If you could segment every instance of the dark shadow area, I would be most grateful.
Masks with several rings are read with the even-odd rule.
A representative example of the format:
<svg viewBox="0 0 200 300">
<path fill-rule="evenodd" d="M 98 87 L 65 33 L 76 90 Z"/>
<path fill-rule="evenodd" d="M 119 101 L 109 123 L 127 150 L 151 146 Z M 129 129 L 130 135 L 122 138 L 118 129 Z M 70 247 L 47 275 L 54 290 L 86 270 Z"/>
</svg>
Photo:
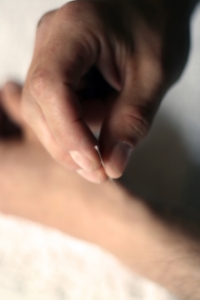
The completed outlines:
<svg viewBox="0 0 200 300">
<path fill-rule="evenodd" d="M 130 163 L 124 175 L 119 181 L 131 191 L 145 202 L 157 216 L 175 229 L 183 231 L 191 237 L 200 238 L 200 166 L 194 165 L 189 156 L 186 150 L 185 143 L 178 130 L 178 126 L 171 121 L 167 116 L 160 113 L 157 117 L 150 133 L 146 139 L 139 146 L 135 151 Z"/>
<path fill-rule="evenodd" d="M 7 140 L 15 138 L 20 138 L 22 137 L 22 133 L 21 129 L 17 126 L 5 112 L 1 106 L 0 104 L 0 140 Z"/>
</svg>

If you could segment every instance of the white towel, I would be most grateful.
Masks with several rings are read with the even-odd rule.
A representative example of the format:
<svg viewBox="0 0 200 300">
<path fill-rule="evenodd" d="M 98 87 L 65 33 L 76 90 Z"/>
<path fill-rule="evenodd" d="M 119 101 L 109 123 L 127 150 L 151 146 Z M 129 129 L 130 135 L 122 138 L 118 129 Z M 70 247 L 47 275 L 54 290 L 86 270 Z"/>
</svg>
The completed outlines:
<svg viewBox="0 0 200 300">
<path fill-rule="evenodd" d="M 132 273 L 128 270 L 116 259 L 110 254 L 105 252 L 98 247 L 63 234 L 56 230 L 14 217 L 10 217 L 0 214 L 0 299 L 3 300 L 92 300 L 176 300 L 164 290 L 157 285 Z"/>
</svg>

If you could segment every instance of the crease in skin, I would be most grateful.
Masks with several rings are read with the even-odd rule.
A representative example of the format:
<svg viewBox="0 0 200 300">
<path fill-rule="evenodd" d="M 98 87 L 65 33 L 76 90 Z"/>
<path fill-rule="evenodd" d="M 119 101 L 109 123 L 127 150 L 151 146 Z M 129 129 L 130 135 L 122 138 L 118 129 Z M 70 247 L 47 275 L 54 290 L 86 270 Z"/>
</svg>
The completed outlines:
<svg viewBox="0 0 200 300">
<path fill-rule="evenodd" d="M 102 158 L 98 145 L 95 145 L 94 147 L 98 154 L 102 165 L 105 170 L 105 165 Z M 112 182 L 115 183 L 114 179 L 110 177 L 108 177 L 110 179 L 108 180 Z"/>
</svg>

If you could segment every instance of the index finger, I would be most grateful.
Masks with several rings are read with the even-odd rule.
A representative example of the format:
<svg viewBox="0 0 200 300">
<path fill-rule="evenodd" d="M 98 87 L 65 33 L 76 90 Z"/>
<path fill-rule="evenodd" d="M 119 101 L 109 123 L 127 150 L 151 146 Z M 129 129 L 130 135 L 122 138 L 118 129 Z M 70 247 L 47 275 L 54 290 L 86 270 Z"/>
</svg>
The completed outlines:
<svg viewBox="0 0 200 300">
<path fill-rule="evenodd" d="M 51 33 L 34 58 L 32 63 L 25 89 L 37 103 L 40 107 L 49 129 L 60 147 L 66 150 L 80 167 L 87 171 L 94 171 L 101 167 L 101 163 L 98 154 L 94 148 L 97 143 L 97 141 L 85 123 L 82 118 L 81 109 L 75 90 L 76 86 L 80 79 L 95 61 L 98 53 L 98 44 L 94 37 L 88 34 L 83 35 L 73 22 L 57 22 L 59 15 L 55 18 L 51 28 Z M 28 105 L 25 98 L 22 105 Z M 25 116 L 25 117 L 28 122 L 28 116 Z M 48 149 L 51 154 L 52 150 Z M 38 119 L 37 122 L 42 121 Z"/>
</svg>

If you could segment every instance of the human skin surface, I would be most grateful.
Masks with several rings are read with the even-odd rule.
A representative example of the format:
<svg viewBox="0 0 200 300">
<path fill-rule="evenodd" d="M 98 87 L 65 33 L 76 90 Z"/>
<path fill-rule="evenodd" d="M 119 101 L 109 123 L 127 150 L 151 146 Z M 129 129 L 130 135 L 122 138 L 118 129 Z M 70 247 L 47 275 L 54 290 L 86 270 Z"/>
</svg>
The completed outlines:
<svg viewBox="0 0 200 300">
<path fill-rule="evenodd" d="M 30 125 L 44 146 L 55 160 L 68 169 L 76 171 L 85 178 L 93 182 L 100 183 L 106 181 L 108 177 L 117 178 L 122 175 L 133 150 L 139 142 L 147 134 L 163 96 L 170 87 L 180 76 L 187 60 L 189 49 L 189 27 L 191 15 L 197 1 L 181 0 L 174 1 L 154 0 L 131 1 L 95 0 L 79 0 L 68 3 L 58 10 L 45 14 L 38 24 L 34 54 L 24 87 L 21 107 L 24 120 Z M 104 163 L 103 169 L 98 155 L 94 147 L 99 144 Z M 102 86 L 96 85 L 97 93 L 93 91 L 95 77 L 101 77 Z M 100 130 L 100 138 L 98 142 L 93 134 L 94 125 L 96 130 Z M 101 90 L 107 91 L 99 96 Z"/>
<path fill-rule="evenodd" d="M 54 161 L 32 131 L 24 122 L 21 116 L 20 111 L 21 87 L 9 82 L 2 91 L 1 105 L 13 121 L 21 127 L 23 134 L 22 139 L 12 139 L 0 142 L 0 209 L 4 214 L 16 215 L 43 224 L 50 226 L 77 237 L 99 245 L 109 251 L 117 257 L 132 270 L 160 284 L 182 299 L 198 300 L 200 296 L 199 282 L 200 278 L 200 247 L 198 242 L 172 227 L 168 226 L 160 219 L 139 199 L 115 182 L 108 181 L 99 185 L 92 184 Z M 13 188 L 10 188 L 12 182 Z"/>
</svg>

